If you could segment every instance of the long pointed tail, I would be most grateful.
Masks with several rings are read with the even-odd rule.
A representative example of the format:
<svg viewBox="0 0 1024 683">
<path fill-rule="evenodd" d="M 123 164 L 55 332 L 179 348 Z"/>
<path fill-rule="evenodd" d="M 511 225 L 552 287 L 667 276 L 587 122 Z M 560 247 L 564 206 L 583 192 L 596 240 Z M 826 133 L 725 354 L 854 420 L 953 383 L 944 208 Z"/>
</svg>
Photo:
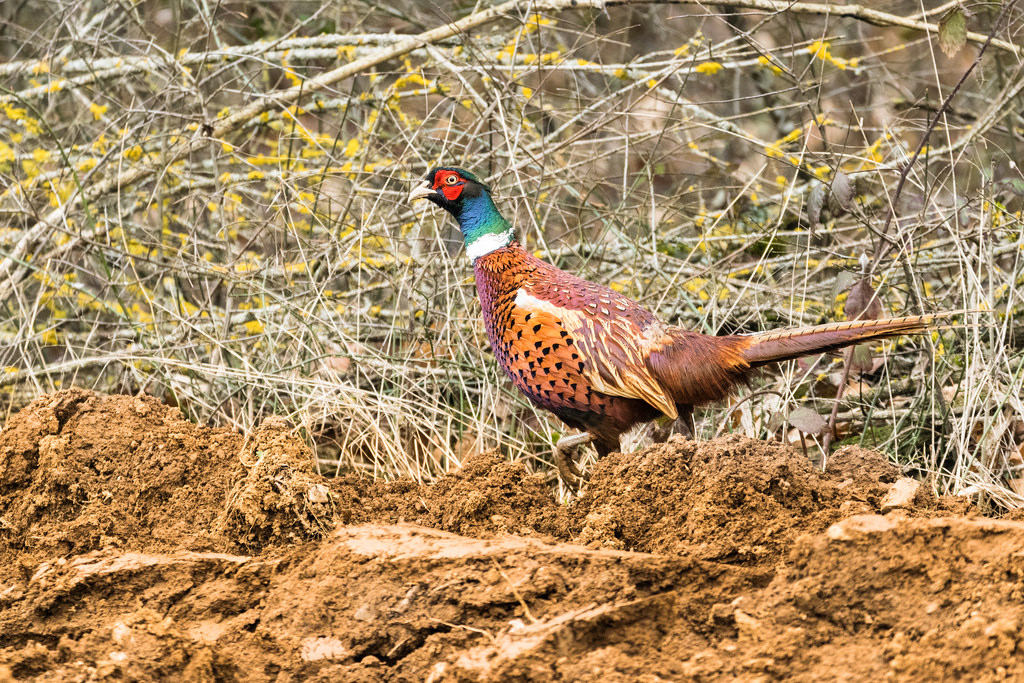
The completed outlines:
<svg viewBox="0 0 1024 683">
<path fill-rule="evenodd" d="M 884 320 L 863 320 L 833 323 L 823 325 L 759 333 L 750 336 L 750 345 L 742 351 L 742 358 L 753 367 L 768 363 L 789 360 L 811 354 L 833 351 L 857 343 L 873 339 L 926 332 L 939 322 L 951 316 L 950 312 L 930 315 L 898 317 Z"/>
</svg>

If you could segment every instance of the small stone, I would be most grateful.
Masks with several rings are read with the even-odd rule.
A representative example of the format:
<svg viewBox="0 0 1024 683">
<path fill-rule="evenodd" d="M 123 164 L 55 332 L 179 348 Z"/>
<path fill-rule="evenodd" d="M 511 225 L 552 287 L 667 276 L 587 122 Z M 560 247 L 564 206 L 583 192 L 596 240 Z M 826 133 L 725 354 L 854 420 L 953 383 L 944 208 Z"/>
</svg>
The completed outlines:
<svg viewBox="0 0 1024 683">
<path fill-rule="evenodd" d="M 734 615 L 734 619 L 741 635 L 751 639 L 757 640 L 760 638 L 761 622 L 754 617 L 736 608 Z"/>
<path fill-rule="evenodd" d="M 353 618 L 360 621 L 374 621 L 378 616 L 378 612 L 371 604 L 367 603 L 360 606 L 353 615 Z"/>
<path fill-rule="evenodd" d="M 300 645 L 300 656 L 303 661 L 310 662 L 325 660 L 336 660 L 343 659 L 349 656 L 350 652 L 340 640 L 334 637 L 321 636 L 305 638 Z"/>
<path fill-rule="evenodd" d="M 774 666 L 775 662 L 773 658 L 767 657 L 757 657 L 747 660 L 744 664 L 745 668 L 755 671 L 767 672 Z"/>
<path fill-rule="evenodd" d="M 725 603 L 716 603 L 711 608 L 709 619 L 709 623 L 720 625 L 729 625 L 734 623 L 734 614 L 736 610 L 731 604 Z"/>
<path fill-rule="evenodd" d="M 831 525 L 826 531 L 826 535 L 829 539 L 837 541 L 851 541 L 866 535 L 891 530 L 897 523 L 880 515 L 857 515 Z"/>
<path fill-rule="evenodd" d="M 903 477 L 893 483 L 884 497 L 881 502 L 881 511 L 885 513 L 896 508 L 906 508 L 911 507 L 920 489 L 921 483 L 913 478 Z"/>
<path fill-rule="evenodd" d="M 326 504 L 330 498 L 330 492 L 328 487 L 323 484 L 316 484 L 308 489 L 307 493 L 307 497 L 311 503 L 318 504 Z"/>
<path fill-rule="evenodd" d="M 125 643 L 131 634 L 131 628 L 122 621 L 118 621 L 111 630 L 111 637 L 114 642 L 120 645 Z"/>
</svg>

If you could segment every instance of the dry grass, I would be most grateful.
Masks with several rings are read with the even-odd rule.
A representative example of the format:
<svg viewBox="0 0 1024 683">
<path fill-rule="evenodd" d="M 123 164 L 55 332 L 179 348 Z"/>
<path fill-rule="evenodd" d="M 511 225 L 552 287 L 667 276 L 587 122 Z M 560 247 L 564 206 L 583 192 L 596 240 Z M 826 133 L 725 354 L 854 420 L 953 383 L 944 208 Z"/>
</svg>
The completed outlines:
<svg viewBox="0 0 1024 683">
<path fill-rule="evenodd" d="M 799 2 L 786 11 L 759 10 L 763 0 L 740 1 L 729 14 L 692 5 L 631 4 L 602 10 L 551 0 L 522 11 L 445 13 L 420 2 L 266 4 L 27 2 L 1 8 L 0 178 L 0 376 L 8 413 L 35 395 L 74 383 L 107 391 L 149 392 L 175 402 L 195 420 L 225 422 L 247 430 L 267 414 L 285 415 L 306 431 L 324 467 L 354 467 L 377 476 L 431 479 L 473 450 L 500 444 L 514 458 L 541 462 L 562 425 L 531 408 L 498 373 L 483 335 L 476 296 L 457 230 L 440 212 L 404 202 L 411 183 L 438 161 L 465 166 L 490 180 L 524 242 L 561 266 L 624 291 L 678 324 L 714 334 L 841 319 L 846 292 L 867 268 L 887 313 L 985 308 L 964 327 L 885 345 L 887 361 L 870 376 L 850 382 L 838 411 L 839 437 L 881 448 L 910 470 L 929 475 L 940 493 L 970 491 L 1012 508 L 1024 501 L 1018 448 L 1024 440 L 1022 357 L 1015 317 L 1021 303 L 1024 180 L 1020 173 L 1022 63 L 1020 10 L 972 7 L 966 45 L 945 56 L 934 28 L 952 4 L 923 13 L 918 3 L 874 3 L 882 17 L 820 16 Z M 763 437 L 794 438 L 780 418 L 802 403 L 828 415 L 842 364 L 821 358 L 762 378 L 758 394 L 732 411 L 714 405 L 702 416 L 705 437 L 725 428 Z M 992 32 L 977 68 L 936 121 L 935 117 Z M 825 205 L 817 226 L 808 215 L 815 201 Z M 929 128 L 925 153 L 909 164 Z M 850 180 L 850 196 L 832 186 Z M 433 29 L 426 43 L 409 38 Z"/>
</svg>

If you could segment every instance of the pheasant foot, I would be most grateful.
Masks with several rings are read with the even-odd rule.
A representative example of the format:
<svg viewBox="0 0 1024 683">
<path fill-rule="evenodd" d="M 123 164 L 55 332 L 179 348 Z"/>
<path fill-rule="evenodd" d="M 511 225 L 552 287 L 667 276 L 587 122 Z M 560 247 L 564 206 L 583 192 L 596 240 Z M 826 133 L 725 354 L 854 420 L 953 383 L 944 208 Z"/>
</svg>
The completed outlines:
<svg viewBox="0 0 1024 683">
<path fill-rule="evenodd" d="M 561 480 L 569 489 L 576 491 L 587 478 L 574 459 L 580 447 L 593 441 L 594 436 L 588 432 L 562 438 L 555 444 L 552 450 L 553 458 Z"/>
</svg>

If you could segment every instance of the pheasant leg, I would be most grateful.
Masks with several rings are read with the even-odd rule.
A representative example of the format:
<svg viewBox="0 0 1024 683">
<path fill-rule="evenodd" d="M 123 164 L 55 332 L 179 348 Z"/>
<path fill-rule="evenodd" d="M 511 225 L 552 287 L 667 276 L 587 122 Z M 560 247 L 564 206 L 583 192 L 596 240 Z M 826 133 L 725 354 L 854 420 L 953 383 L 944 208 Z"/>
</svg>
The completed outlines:
<svg viewBox="0 0 1024 683">
<path fill-rule="evenodd" d="M 573 458 L 578 452 L 579 447 L 593 441 L 594 437 L 588 431 L 580 434 L 562 438 L 555 444 L 552 450 L 553 458 L 558 471 L 559 477 L 568 488 L 575 490 L 586 477 Z"/>
<path fill-rule="evenodd" d="M 679 406 L 679 416 L 676 422 L 678 429 L 678 433 L 682 434 L 685 438 L 692 440 L 696 440 L 696 432 L 692 406 Z"/>
</svg>

